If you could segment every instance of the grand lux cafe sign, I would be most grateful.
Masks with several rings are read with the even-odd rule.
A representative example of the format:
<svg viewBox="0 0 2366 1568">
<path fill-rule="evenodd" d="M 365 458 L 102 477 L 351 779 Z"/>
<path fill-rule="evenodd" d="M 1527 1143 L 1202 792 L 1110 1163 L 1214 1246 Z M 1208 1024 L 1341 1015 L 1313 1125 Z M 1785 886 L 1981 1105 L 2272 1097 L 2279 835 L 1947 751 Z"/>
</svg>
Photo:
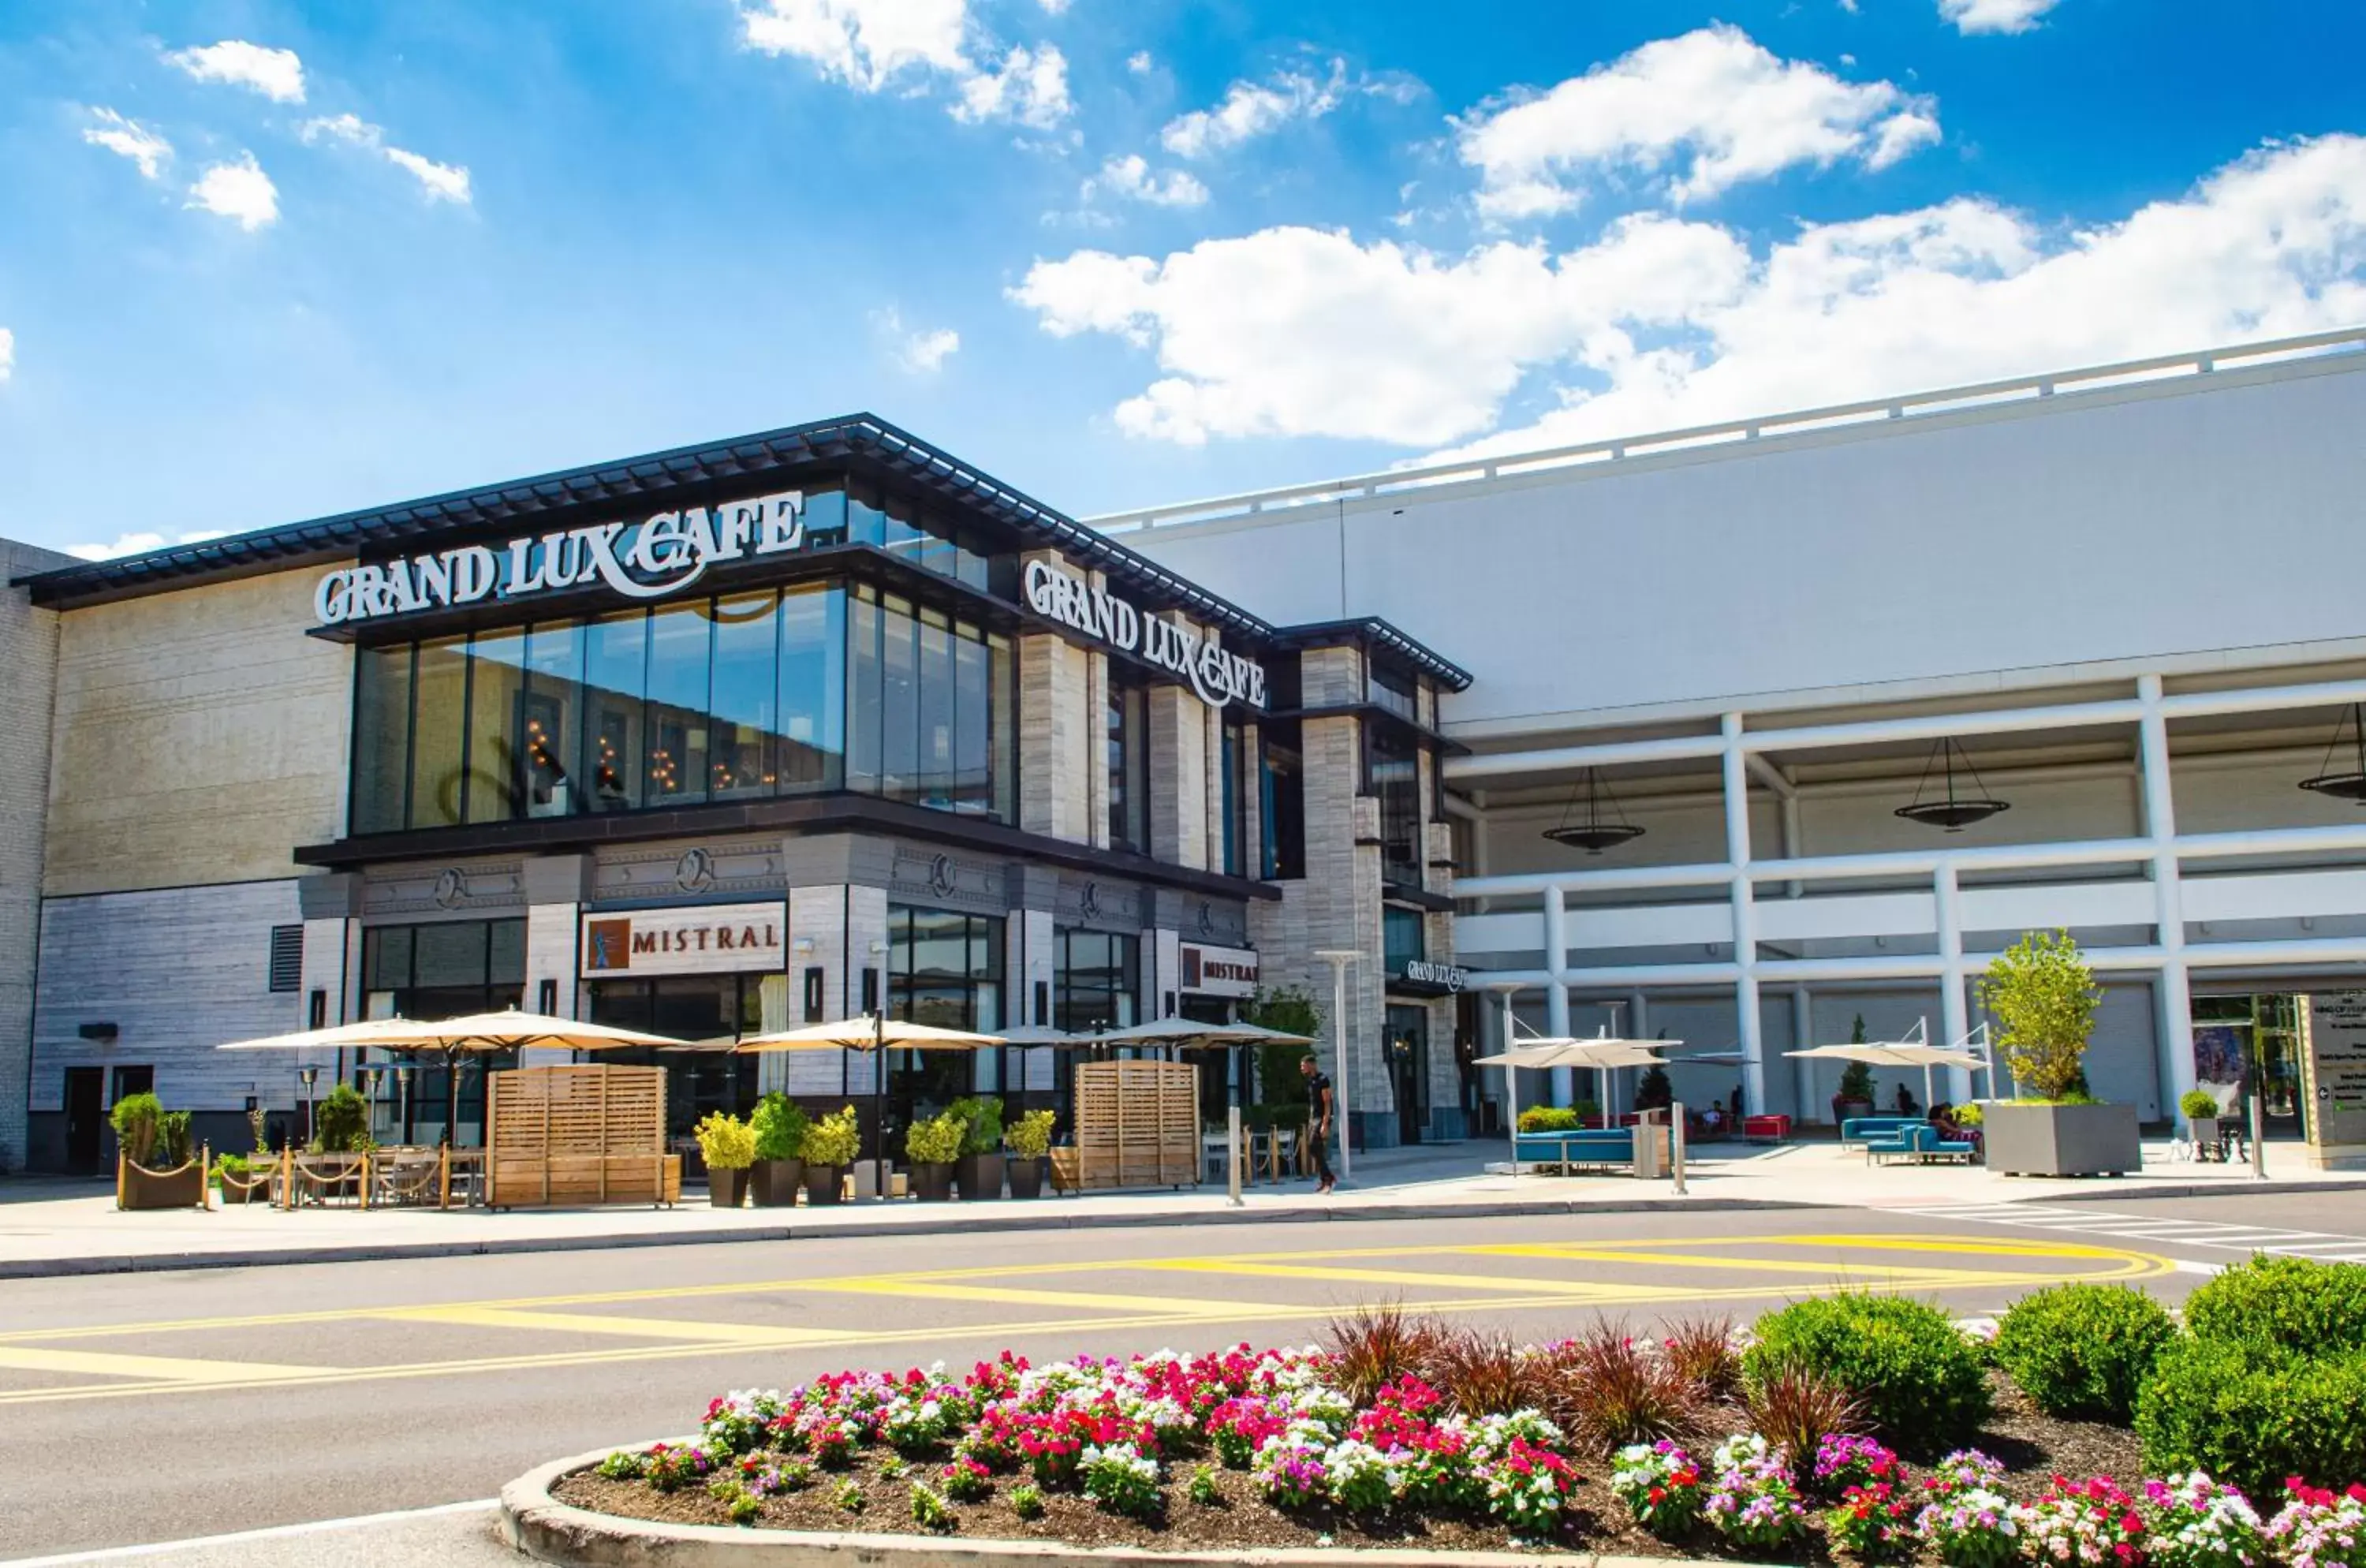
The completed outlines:
<svg viewBox="0 0 2366 1568">
<path fill-rule="evenodd" d="M 1154 666 L 1188 678 L 1200 700 L 1219 708 L 1238 698 L 1262 709 L 1266 705 L 1266 678 L 1261 664 L 1226 651 L 1207 635 L 1189 626 L 1144 615 L 1132 604 L 1038 559 L 1027 563 L 1022 585 L 1028 605 L 1037 614 L 1125 652 L 1137 654 Z"/>
<path fill-rule="evenodd" d="M 613 522 L 511 540 L 500 547 L 475 545 L 332 571 L 316 587 L 315 610 L 321 625 L 337 625 L 603 583 L 620 594 L 642 600 L 660 597 L 688 588 L 711 566 L 797 550 L 804 544 L 804 495 L 794 491 L 718 504 L 659 513 L 637 524 Z"/>
</svg>

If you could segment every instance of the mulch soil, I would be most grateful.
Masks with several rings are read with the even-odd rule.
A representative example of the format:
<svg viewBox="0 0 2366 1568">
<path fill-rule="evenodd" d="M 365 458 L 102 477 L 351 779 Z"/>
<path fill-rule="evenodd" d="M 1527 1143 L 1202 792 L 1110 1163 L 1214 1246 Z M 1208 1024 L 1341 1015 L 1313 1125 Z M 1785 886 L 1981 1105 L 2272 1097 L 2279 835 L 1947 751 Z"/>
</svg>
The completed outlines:
<svg viewBox="0 0 2366 1568">
<path fill-rule="evenodd" d="M 1167 1465 L 1166 1517 L 1151 1524 L 1106 1514 L 1078 1493 L 1046 1490 L 1040 1517 L 1021 1520 L 1008 1497 L 1019 1476 L 997 1476 L 994 1494 L 981 1502 L 951 1504 L 956 1537 L 1053 1541 L 1089 1547 L 1125 1546 L 1176 1551 L 1317 1547 L 1412 1548 L 1441 1551 L 1570 1550 L 1659 1558 L 1730 1556 L 1705 1529 L 1690 1540 L 1668 1543 L 1635 1529 L 1606 1484 L 1609 1468 L 1604 1461 L 1580 1465 L 1584 1477 L 1560 1537 L 1549 1542 L 1518 1540 L 1485 1516 L 1369 1520 L 1319 1506 L 1286 1513 L 1266 1503 L 1245 1472 L 1213 1467 L 1219 1502 L 1206 1506 L 1189 1501 L 1187 1486 L 1197 1460 Z M 2137 1439 L 2124 1428 L 2045 1417 L 2002 1376 L 1992 1374 L 1997 1412 L 1973 1445 L 2007 1466 L 2006 1491 L 2018 1499 L 2034 1498 L 2057 1472 L 2077 1480 L 2105 1474 L 2133 1491 L 2144 1474 Z M 880 1474 L 886 1450 L 867 1450 L 848 1472 L 816 1472 L 811 1488 L 767 1499 L 754 1529 L 928 1535 L 911 1517 L 910 1483 L 915 1479 L 934 1484 L 942 1461 L 913 1462 L 900 1478 Z M 580 1471 L 553 1488 L 558 1501 L 586 1510 L 659 1522 L 728 1526 L 727 1509 L 699 1483 L 665 1495 L 638 1481 L 612 1481 Z M 1819 1519 L 1808 1546 L 1786 1560 L 1828 1562 Z M 839 1507 L 835 1495 L 849 1478 L 859 1483 L 865 1504 L 859 1512 Z"/>
</svg>

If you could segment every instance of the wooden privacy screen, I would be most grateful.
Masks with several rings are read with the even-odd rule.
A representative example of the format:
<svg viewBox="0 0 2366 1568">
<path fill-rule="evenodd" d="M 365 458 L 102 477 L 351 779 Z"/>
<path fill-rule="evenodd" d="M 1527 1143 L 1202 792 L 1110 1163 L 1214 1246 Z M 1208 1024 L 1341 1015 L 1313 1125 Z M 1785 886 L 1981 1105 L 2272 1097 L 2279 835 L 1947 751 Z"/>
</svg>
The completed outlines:
<svg viewBox="0 0 2366 1568">
<path fill-rule="evenodd" d="M 672 1203 L 680 1198 L 680 1156 L 665 1153 L 665 1069 L 658 1066 L 588 1065 L 525 1068 L 490 1074 L 487 1203 L 496 1208 L 618 1202 Z"/>
<path fill-rule="evenodd" d="M 1075 1104 L 1078 1185 L 1084 1190 L 1197 1184 L 1200 1177 L 1200 1134 L 1198 1068 L 1190 1064 L 1145 1061 L 1080 1062 L 1075 1069 Z"/>
</svg>

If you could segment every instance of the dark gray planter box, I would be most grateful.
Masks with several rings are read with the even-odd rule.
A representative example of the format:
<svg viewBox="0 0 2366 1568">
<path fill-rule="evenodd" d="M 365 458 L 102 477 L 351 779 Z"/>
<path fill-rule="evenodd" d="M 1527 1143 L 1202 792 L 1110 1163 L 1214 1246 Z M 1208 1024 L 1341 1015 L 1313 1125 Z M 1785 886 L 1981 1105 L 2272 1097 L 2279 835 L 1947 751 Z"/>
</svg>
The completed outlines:
<svg viewBox="0 0 2366 1568">
<path fill-rule="evenodd" d="M 1984 1104 L 1984 1154 L 1988 1168 L 2002 1174 L 2037 1176 L 2119 1175 L 2141 1169 L 2141 1147 L 2135 1107 L 2129 1104 L 2057 1105 L 1990 1103 Z"/>
</svg>

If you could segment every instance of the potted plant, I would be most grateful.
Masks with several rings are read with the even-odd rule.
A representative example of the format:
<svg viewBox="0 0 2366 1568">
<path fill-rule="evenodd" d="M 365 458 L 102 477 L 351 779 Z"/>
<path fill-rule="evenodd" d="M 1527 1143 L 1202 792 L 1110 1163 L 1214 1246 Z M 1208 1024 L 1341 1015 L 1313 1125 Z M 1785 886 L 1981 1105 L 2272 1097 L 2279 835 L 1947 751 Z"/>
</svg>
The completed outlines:
<svg viewBox="0 0 2366 1568">
<path fill-rule="evenodd" d="M 1985 1115 L 1984 1149 L 1989 1168 L 2007 1174 L 2057 1176 L 2120 1174 L 2141 1168 L 2141 1145 L 2134 1105 L 2099 1103 L 2089 1090 L 2082 1063 L 2101 995 L 2079 948 L 2065 931 L 2028 933 L 1992 962 L 1979 987 L 1980 1000 L 2000 1024 L 1998 1042 L 2015 1080 L 2033 1099 L 1989 1103 Z"/>
<path fill-rule="evenodd" d="M 958 1195 L 963 1201 L 997 1200 L 1003 1196 L 1006 1171 L 1002 1152 L 1004 1102 L 996 1096 L 958 1098 L 949 1109 L 963 1119 L 965 1134 L 953 1173 Z"/>
<path fill-rule="evenodd" d="M 207 1172 L 193 1157 L 190 1144 L 191 1115 L 187 1111 L 166 1112 L 152 1092 L 125 1096 L 110 1111 L 110 1122 L 117 1135 L 119 1156 L 118 1207 L 129 1210 L 195 1207 L 206 1201 Z"/>
<path fill-rule="evenodd" d="M 951 1200 L 953 1167 L 962 1151 L 968 1122 L 957 1112 L 950 1110 L 934 1117 L 916 1118 L 906 1132 L 907 1152 L 911 1163 L 910 1183 L 914 1197 L 923 1201 L 942 1201 Z"/>
<path fill-rule="evenodd" d="M 215 1157 L 211 1176 L 225 1205 L 265 1203 L 269 1201 L 271 1166 L 267 1154 L 259 1153 L 253 1156 L 226 1153 Z"/>
<path fill-rule="evenodd" d="M 1005 1131 L 1004 1141 L 1010 1156 L 1006 1171 L 1012 1199 L 1036 1199 L 1042 1194 L 1055 1113 L 1048 1108 L 1025 1111 Z"/>
<path fill-rule="evenodd" d="M 372 1146 L 369 1131 L 370 1111 L 368 1100 L 350 1084 L 338 1083 L 314 1106 L 312 1152 L 357 1153 Z"/>
<path fill-rule="evenodd" d="M 1844 1066 L 1831 1105 L 1834 1125 L 1844 1125 L 1849 1120 L 1871 1116 L 1874 1112 L 1874 1083 L 1870 1066 L 1861 1062 L 1850 1062 Z M 1850 1044 L 1865 1043 L 1865 1026 L 1862 1014 L 1853 1017 Z"/>
<path fill-rule="evenodd" d="M 844 1175 L 860 1152 L 861 1135 L 859 1120 L 854 1107 L 850 1104 L 839 1112 L 826 1114 L 808 1123 L 801 1145 L 807 1205 L 836 1204 L 841 1201 Z"/>
<path fill-rule="evenodd" d="M 776 1091 L 762 1096 L 751 1115 L 750 1124 L 754 1144 L 754 1162 L 750 1168 L 752 1201 L 757 1207 L 794 1207 L 804 1179 L 803 1142 L 810 1122 L 805 1112 L 783 1093 Z"/>
<path fill-rule="evenodd" d="M 2197 1148 L 2206 1145 L 2214 1145 L 2219 1141 L 2221 1108 L 2215 1096 L 2206 1090 L 2196 1089 L 2183 1092 L 2179 1100 L 2179 1109 L 2187 1120 L 2190 1138 Z"/>
<path fill-rule="evenodd" d="M 715 1208 L 739 1208 L 747 1196 L 749 1168 L 755 1160 L 755 1135 L 749 1122 L 721 1111 L 711 1112 L 694 1130 L 708 1173 L 711 1201 Z"/>
</svg>

